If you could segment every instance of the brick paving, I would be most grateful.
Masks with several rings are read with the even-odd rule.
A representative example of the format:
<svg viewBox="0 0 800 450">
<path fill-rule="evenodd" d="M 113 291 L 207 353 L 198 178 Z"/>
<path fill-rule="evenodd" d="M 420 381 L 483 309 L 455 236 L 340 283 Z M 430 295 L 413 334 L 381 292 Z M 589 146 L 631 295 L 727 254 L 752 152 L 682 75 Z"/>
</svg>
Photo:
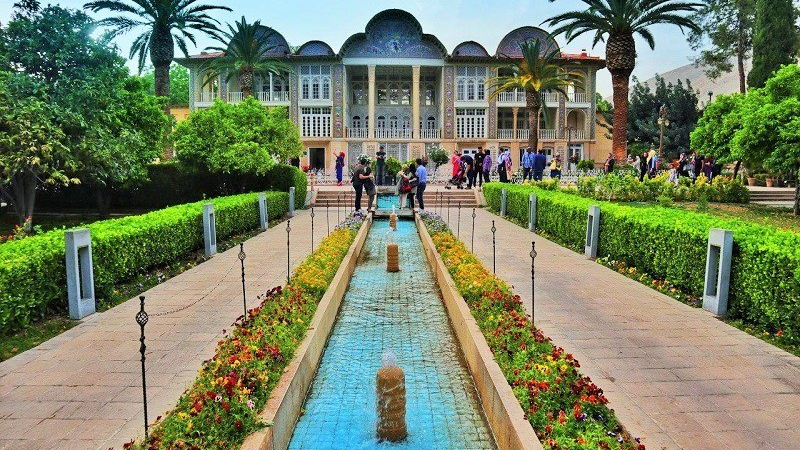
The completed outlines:
<svg viewBox="0 0 800 450">
<path fill-rule="evenodd" d="M 491 220 L 496 220 L 497 274 L 514 286 L 527 308 L 530 302 L 530 242 L 535 239 L 537 248 L 535 321 L 554 341 L 579 359 L 583 369 L 605 392 L 621 420 L 634 435 L 641 436 L 649 449 L 743 450 L 766 449 L 797 450 L 800 444 L 800 359 L 726 324 L 704 310 L 690 307 L 587 259 L 583 256 L 534 234 L 483 209 L 477 211 L 475 236 L 476 252 L 487 268 L 492 268 Z M 461 239 L 470 246 L 471 212 L 461 218 Z M 456 216 L 451 210 L 451 229 L 456 230 Z"/>
<path fill-rule="evenodd" d="M 139 358 L 139 327 L 133 319 L 140 305 L 137 297 L 105 312 L 88 317 L 81 324 L 41 345 L 0 364 L 0 450 L 83 450 L 117 448 L 143 433 L 141 370 Z M 242 313 L 241 273 L 237 246 L 144 293 L 147 297 L 146 310 L 152 315 L 146 327 L 148 403 L 150 421 L 172 407 L 186 387 L 193 381 L 202 362 L 212 356 L 221 333 Z M 255 307 L 257 295 L 272 287 L 286 283 L 286 221 L 245 242 L 247 279 L 248 307 Z M 296 266 L 310 251 L 310 219 L 308 211 L 299 211 L 292 221 L 292 267 Z M 318 213 L 315 222 L 316 246 L 327 231 L 324 216 Z M 191 304 L 201 297 L 205 298 L 181 311 L 159 317 L 153 315 Z"/>
</svg>

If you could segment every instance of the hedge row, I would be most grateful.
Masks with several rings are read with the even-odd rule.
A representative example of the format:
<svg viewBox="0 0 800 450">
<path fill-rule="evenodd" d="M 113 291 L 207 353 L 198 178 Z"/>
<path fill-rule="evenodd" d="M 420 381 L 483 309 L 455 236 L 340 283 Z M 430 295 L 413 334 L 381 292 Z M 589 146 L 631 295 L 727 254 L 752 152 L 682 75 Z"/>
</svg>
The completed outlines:
<svg viewBox="0 0 800 450">
<path fill-rule="evenodd" d="M 108 297 L 118 282 L 130 279 L 140 272 L 169 264 L 203 247 L 202 205 L 211 201 L 215 207 L 218 239 L 257 228 L 259 221 L 257 194 L 253 193 L 220 198 L 176 206 L 141 215 L 96 222 L 87 226 L 91 229 L 96 298 Z M 67 307 L 66 294 L 65 241 L 64 230 L 56 230 L 39 235 L 0 245 L 0 334 L 26 327 L 35 319 L 43 317 L 48 310 L 64 311 Z M 267 199 L 270 218 L 283 216 L 288 210 L 288 193 L 268 192 Z"/>
<path fill-rule="evenodd" d="M 250 192 L 270 191 L 287 192 L 293 185 L 296 189 L 296 208 L 303 208 L 307 190 L 307 176 L 297 167 L 286 165 L 274 165 L 264 176 L 252 175 L 224 174 L 190 171 L 177 162 L 167 162 L 148 166 L 148 180 L 131 186 L 115 186 L 111 188 L 111 207 L 118 209 L 158 209 L 198 201 L 204 199 Z M 96 194 L 89 185 L 71 185 L 67 187 L 54 187 L 41 192 L 37 197 L 37 207 L 94 209 L 96 202 Z"/>
<path fill-rule="evenodd" d="M 483 191 L 490 208 L 496 211 L 500 208 L 502 188 L 507 189 L 507 214 L 525 224 L 528 219 L 528 199 L 531 192 L 537 193 L 537 227 L 569 247 L 583 248 L 588 207 L 597 204 L 601 211 L 598 256 L 625 262 L 661 280 L 667 280 L 684 291 L 696 296 L 702 296 L 708 236 L 711 227 L 733 230 L 734 244 L 728 315 L 776 331 L 781 330 L 800 338 L 800 236 L 795 233 L 738 219 L 727 219 L 706 214 L 650 205 L 620 204 L 589 199 L 561 192 L 547 191 L 529 186 L 492 183 L 485 186 Z"/>
</svg>

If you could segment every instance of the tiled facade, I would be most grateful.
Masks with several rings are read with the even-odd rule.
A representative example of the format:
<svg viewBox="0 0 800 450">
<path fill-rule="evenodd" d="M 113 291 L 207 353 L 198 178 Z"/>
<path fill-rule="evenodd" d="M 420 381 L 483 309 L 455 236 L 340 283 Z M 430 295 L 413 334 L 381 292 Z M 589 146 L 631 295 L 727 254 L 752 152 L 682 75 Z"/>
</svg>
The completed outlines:
<svg viewBox="0 0 800 450">
<path fill-rule="evenodd" d="M 492 56 L 478 42 L 466 41 L 449 52 L 435 36 L 423 33 L 421 25 L 411 14 L 400 10 L 386 10 L 370 20 L 364 32 L 350 36 L 337 54 L 322 41 L 310 41 L 293 52 L 280 33 L 270 33 L 273 57 L 282 58 L 293 70 L 283 76 L 260 77 L 252 94 L 267 106 L 287 106 L 290 118 L 298 125 L 306 149 L 301 164 L 320 169 L 331 170 L 334 162 L 333 153 L 345 152 L 351 162 L 361 153 L 373 153 L 384 144 L 388 154 L 402 160 L 421 156 L 427 147 L 435 145 L 449 150 L 474 151 L 478 146 L 494 150 L 507 147 L 517 154 L 527 145 L 528 130 L 524 91 L 503 93 L 490 101 L 485 81 L 521 55 L 519 44 L 527 40 L 540 39 L 548 49 L 559 48 L 544 30 L 533 27 L 522 27 L 510 32 L 502 40 Z M 594 122 L 596 71 L 605 66 L 602 59 L 585 54 L 562 54 L 562 59 L 567 69 L 584 72 L 585 76 L 581 83 L 569 89 L 568 96 L 558 93 L 543 93 L 544 106 L 540 123 L 540 147 L 565 158 L 576 152 L 583 158 L 604 159 L 596 147 Z M 190 101 L 192 109 L 207 107 L 216 99 L 229 102 L 242 101 L 241 89 L 235 79 L 227 85 L 221 80 L 206 80 L 200 69 L 202 61 L 218 55 L 204 53 L 178 61 L 191 71 Z"/>
</svg>

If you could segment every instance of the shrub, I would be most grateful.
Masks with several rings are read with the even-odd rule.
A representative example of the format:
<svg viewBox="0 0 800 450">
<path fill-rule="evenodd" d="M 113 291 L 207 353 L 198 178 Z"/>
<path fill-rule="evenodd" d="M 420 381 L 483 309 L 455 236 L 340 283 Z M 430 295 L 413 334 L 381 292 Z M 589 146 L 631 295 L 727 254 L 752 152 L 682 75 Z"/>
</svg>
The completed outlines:
<svg viewBox="0 0 800 450">
<path fill-rule="evenodd" d="M 581 364 L 570 354 L 556 345 L 539 330 L 532 327 L 519 299 L 507 284 L 489 272 L 448 229 L 446 224 L 436 214 L 426 213 L 422 217 L 432 234 L 433 241 L 484 336 L 499 366 L 545 449 L 577 448 L 594 450 L 607 449 L 643 450 L 644 446 L 630 436 L 618 422 L 613 411 L 606 406 L 608 401 L 600 388 L 578 370 Z"/>
<path fill-rule="evenodd" d="M 438 166 L 445 164 L 449 161 L 449 156 L 446 150 L 440 147 L 432 147 L 427 150 L 428 159 L 434 163 Z"/>
<path fill-rule="evenodd" d="M 147 442 L 134 445 L 135 449 L 164 450 L 196 448 L 212 450 L 237 448 L 249 434 L 267 425 L 259 415 L 307 331 L 319 302 L 330 284 L 355 237 L 357 227 L 338 226 L 303 263 L 297 267 L 285 289 L 274 288 L 261 297 L 263 301 L 260 306 L 249 311 L 246 322 L 239 320 L 232 332 L 219 342 L 215 355 L 211 360 L 205 362 L 194 382 L 181 397 L 175 407 L 159 422 L 153 426 Z M 364 222 L 362 215 L 359 219 L 350 218 L 352 224 Z"/>
<path fill-rule="evenodd" d="M 117 283 L 130 279 L 140 272 L 169 264 L 201 248 L 203 244 L 202 206 L 207 201 L 171 207 L 141 215 L 92 223 L 88 227 L 91 231 L 96 297 L 102 298 L 110 295 Z M 48 310 L 64 311 L 66 307 L 65 242 L 63 229 L 0 245 L 0 335 L 27 326 L 35 319 L 43 317 Z M 259 221 L 257 194 L 244 194 L 210 200 L 215 206 L 217 235 L 219 239 L 257 228 Z M 287 213 L 288 193 L 269 192 L 267 198 L 270 217 L 279 217 Z"/>
<path fill-rule="evenodd" d="M 582 160 L 578 162 L 577 166 L 577 170 L 581 171 L 585 171 L 594 170 L 595 168 L 595 164 L 594 160 L 590 160 L 586 159 L 588 160 Z"/>
<path fill-rule="evenodd" d="M 499 210 L 501 188 L 508 189 L 508 215 L 522 222 L 527 222 L 529 192 L 535 192 L 538 198 L 537 227 L 565 245 L 582 249 L 588 206 L 598 204 L 601 210 L 598 256 L 625 263 L 661 280 L 667 280 L 690 295 L 702 296 L 708 236 L 710 228 L 721 228 L 734 231 L 734 245 L 728 316 L 765 327 L 773 332 L 780 330 L 794 336 L 800 336 L 800 236 L 788 231 L 735 219 L 722 218 L 702 213 L 648 205 L 626 205 L 587 199 L 561 192 L 545 191 L 534 187 L 492 183 L 484 186 L 484 194 L 490 209 Z"/>
<path fill-rule="evenodd" d="M 749 191 L 740 181 L 721 176 L 715 177 L 713 183 L 709 183 L 707 179 L 701 174 L 693 184 L 687 177 L 682 177 L 677 185 L 669 181 L 667 173 L 651 178 L 646 178 L 641 182 L 633 172 L 628 171 L 592 177 L 579 177 L 576 183 L 577 191 L 580 196 L 602 200 L 614 200 L 622 202 L 651 202 L 656 201 L 663 196 L 675 201 L 698 201 L 704 194 L 710 201 L 726 203 L 746 203 L 749 199 Z"/>
</svg>

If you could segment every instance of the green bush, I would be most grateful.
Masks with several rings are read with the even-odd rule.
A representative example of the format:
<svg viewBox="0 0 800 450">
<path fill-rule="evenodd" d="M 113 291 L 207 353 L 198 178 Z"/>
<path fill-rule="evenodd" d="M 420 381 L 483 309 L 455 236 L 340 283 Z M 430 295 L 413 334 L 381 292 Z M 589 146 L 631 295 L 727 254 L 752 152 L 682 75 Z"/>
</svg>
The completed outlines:
<svg viewBox="0 0 800 450">
<path fill-rule="evenodd" d="M 576 183 L 577 192 L 580 196 L 602 200 L 614 200 L 622 202 L 655 202 L 662 196 L 678 202 L 687 201 L 697 201 L 704 196 L 711 201 L 723 203 L 746 203 L 749 199 L 749 190 L 740 181 L 721 176 L 715 177 L 712 183 L 708 183 L 707 179 L 701 175 L 693 184 L 689 178 L 682 177 L 677 185 L 669 181 L 667 173 L 651 179 L 646 177 L 642 182 L 633 172 L 616 173 L 594 177 L 580 177 Z"/>
<path fill-rule="evenodd" d="M 708 236 L 710 228 L 721 228 L 734 231 L 734 246 L 728 316 L 800 337 L 800 236 L 791 232 L 748 222 L 653 205 L 625 205 L 589 199 L 562 192 L 547 191 L 530 186 L 491 183 L 484 186 L 484 194 L 490 209 L 499 210 L 502 187 L 508 189 L 508 215 L 521 222 L 528 222 L 528 195 L 535 191 L 538 200 L 537 227 L 565 245 L 575 248 L 583 247 L 588 206 L 595 204 L 601 209 L 598 256 L 624 262 L 641 270 L 660 280 L 667 280 L 689 294 L 702 296 Z"/>
<path fill-rule="evenodd" d="M 595 163 L 594 161 L 589 159 L 585 159 L 578 162 L 577 166 L 577 170 L 581 171 L 585 171 L 594 170 L 595 168 Z"/>
<path fill-rule="evenodd" d="M 256 193 L 221 198 L 176 206 L 141 215 L 96 222 L 89 225 L 91 232 L 96 298 L 106 298 L 118 283 L 133 278 L 137 273 L 169 264 L 203 247 L 202 204 L 212 202 L 215 206 L 217 235 L 219 239 L 257 228 L 259 220 Z M 34 320 L 42 317 L 50 310 L 63 312 L 67 309 L 64 229 L 53 231 L 0 245 L 0 335 L 28 326 Z M 287 212 L 288 194 L 283 192 L 268 192 L 267 199 L 270 217 L 280 217 Z"/>
</svg>

